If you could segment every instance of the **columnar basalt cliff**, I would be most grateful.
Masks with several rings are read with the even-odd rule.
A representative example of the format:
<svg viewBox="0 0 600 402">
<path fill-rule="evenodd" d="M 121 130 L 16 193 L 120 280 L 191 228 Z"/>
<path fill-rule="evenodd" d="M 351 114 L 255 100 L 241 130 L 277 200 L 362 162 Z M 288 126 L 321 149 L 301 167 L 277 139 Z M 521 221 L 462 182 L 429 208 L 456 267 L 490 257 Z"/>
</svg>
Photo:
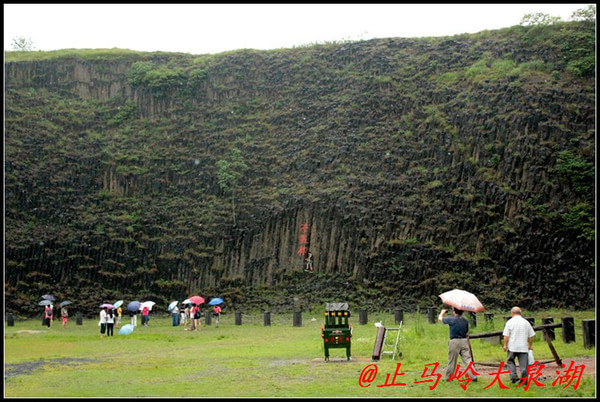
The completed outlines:
<svg viewBox="0 0 600 402">
<path fill-rule="evenodd" d="M 120 51 L 38 53 L 5 63 L 5 291 L 7 310 L 26 315 L 34 313 L 39 295 L 50 292 L 92 312 L 96 304 L 114 299 L 152 299 L 160 304 L 196 293 L 223 296 L 233 308 L 305 308 L 341 297 L 357 306 L 381 309 L 439 302 L 437 295 L 452 287 L 469 288 L 493 309 L 522 303 L 530 309 L 548 307 L 590 307 L 594 305 L 595 127 L 594 24 L 572 22 L 542 27 L 518 27 L 472 35 L 424 39 L 384 39 L 266 51 L 243 50 L 215 55 L 152 54 Z M 306 246 L 314 255 L 315 274 L 305 274 L 299 252 L 301 227 L 307 227 Z"/>
</svg>

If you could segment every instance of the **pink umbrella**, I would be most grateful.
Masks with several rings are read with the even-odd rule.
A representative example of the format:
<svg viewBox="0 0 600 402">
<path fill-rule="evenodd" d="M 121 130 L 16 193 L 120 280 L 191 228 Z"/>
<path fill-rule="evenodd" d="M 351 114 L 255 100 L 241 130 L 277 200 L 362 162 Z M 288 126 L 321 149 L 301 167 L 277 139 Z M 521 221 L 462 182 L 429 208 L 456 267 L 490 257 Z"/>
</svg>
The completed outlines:
<svg viewBox="0 0 600 402">
<path fill-rule="evenodd" d="M 115 306 L 111 304 L 107 303 L 100 305 L 100 308 L 106 308 L 110 310 L 113 309 L 115 309 Z"/>
<path fill-rule="evenodd" d="M 476 312 L 483 311 L 484 307 L 481 303 L 476 296 L 469 292 L 462 290 L 458 289 L 454 289 L 439 295 L 443 303 L 464 311 Z"/>
<path fill-rule="evenodd" d="M 199 305 L 204 303 L 204 299 L 202 297 L 198 296 L 193 296 L 189 298 L 189 301 L 194 304 Z"/>
</svg>

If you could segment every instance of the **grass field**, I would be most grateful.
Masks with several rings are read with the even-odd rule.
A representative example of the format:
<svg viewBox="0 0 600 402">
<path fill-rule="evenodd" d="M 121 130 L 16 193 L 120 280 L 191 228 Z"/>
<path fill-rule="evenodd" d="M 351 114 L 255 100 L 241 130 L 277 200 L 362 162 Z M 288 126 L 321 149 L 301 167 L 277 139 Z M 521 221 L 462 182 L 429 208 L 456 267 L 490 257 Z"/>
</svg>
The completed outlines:
<svg viewBox="0 0 600 402">
<path fill-rule="evenodd" d="M 201 332 L 184 331 L 182 327 L 172 327 L 169 316 L 152 316 L 149 327 L 138 326 L 132 334 L 100 338 L 96 319 L 83 321 L 83 325 L 76 325 L 73 316 L 64 331 L 56 321 L 50 329 L 42 326 L 40 320 L 17 321 L 12 327 L 5 326 L 5 397 L 384 397 L 595 397 L 595 375 L 584 374 L 578 386 L 552 386 L 556 376 L 543 381 L 544 387 L 533 385 L 527 390 L 515 387 L 504 374 L 499 378 L 511 389 L 501 389 L 497 383 L 486 389 L 492 382 L 493 376 L 481 375 L 478 383 L 470 383 L 465 391 L 457 381 L 439 384 L 431 391 L 429 387 L 433 383 L 420 383 L 426 364 L 440 362 L 437 372 L 442 374 L 447 358 L 448 327 L 439 323 L 429 324 L 425 315 L 407 313 L 400 337 L 400 349 L 402 356 L 394 361 L 388 356 L 377 362 L 371 361 L 376 332 L 375 322 L 382 321 L 388 327 L 395 327 L 393 314 L 369 314 L 369 324 L 358 326 L 358 312 L 350 319 L 354 329 L 351 361 L 346 361 L 344 349 L 331 349 L 331 361 L 325 362 L 320 330 L 323 315 L 320 311 L 302 314 L 302 327 L 293 327 L 292 313 L 271 315 L 272 326 L 264 327 L 262 313 L 244 314 L 242 325 L 235 325 L 233 313 L 223 316 L 219 328 L 203 323 Z M 574 359 L 595 356 L 595 348 L 584 349 L 582 339 L 581 320 L 596 318 L 593 311 L 575 312 L 547 311 L 524 314 L 541 324 L 541 318 L 551 316 L 559 323 L 562 316 L 575 317 L 576 343 L 562 343 L 561 330 L 557 329 L 554 345 L 560 357 Z M 474 338 L 472 344 L 476 362 L 498 362 L 506 360 L 502 346 Z M 471 333 L 502 329 L 504 312 L 497 312 L 493 325 L 483 323 L 482 316 Z M 552 354 L 539 333 L 533 343 L 537 360 L 552 360 Z M 368 365 L 377 365 L 378 373 L 369 387 L 359 384 L 360 375 Z M 404 382 L 406 386 L 377 386 L 391 383 L 397 368 L 397 363 L 401 363 L 396 384 Z"/>
</svg>

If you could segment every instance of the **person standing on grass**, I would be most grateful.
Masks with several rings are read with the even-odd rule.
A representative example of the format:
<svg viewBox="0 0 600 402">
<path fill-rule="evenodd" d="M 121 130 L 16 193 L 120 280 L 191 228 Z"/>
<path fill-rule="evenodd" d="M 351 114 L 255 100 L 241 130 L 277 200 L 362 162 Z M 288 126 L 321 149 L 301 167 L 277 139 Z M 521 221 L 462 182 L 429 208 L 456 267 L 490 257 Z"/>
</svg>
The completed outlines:
<svg viewBox="0 0 600 402">
<path fill-rule="evenodd" d="M 183 324 L 185 329 L 185 318 L 186 320 L 185 310 L 183 306 L 180 312 L 180 316 L 179 325 L 181 326 Z"/>
<path fill-rule="evenodd" d="M 179 321 L 179 310 L 177 306 L 174 306 L 174 307 L 171 313 L 172 315 L 172 326 L 178 326 L 179 324 L 178 319 Z"/>
<path fill-rule="evenodd" d="M 444 380 L 449 381 L 454 376 L 459 354 L 467 367 L 472 360 L 472 359 L 467 338 L 468 330 L 468 320 L 462 317 L 463 311 L 454 307 L 453 309 L 452 317 L 444 317 L 448 310 L 444 309 L 440 312 L 438 320 L 444 324 L 449 325 L 449 335 L 450 339 L 448 343 L 448 362 Z M 467 374 L 471 379 L 473 381 L 477 381 L 477 377 L 469 374 Z"/>
<path fill-rule="evenodd" d="M 44 312 L 44 325 L 47 325 L 49 329 L 51 327 L 52 313 L 52 307 L 49 305 L 45 307 Z"/>
<path fill-rule="evenodd" d="M 134 327 L 138 326 L 137 325 L 137 311 L 129 311 L 129 314 L 131 318 L 131 325 Z"/>
<path fill-rule="evenodd" d="M 113 336 L 113 330 L 114 326 L 115 318 L 114 310 L 111 309 L 107 314 L 106 323 L 107 321 L 107 336 Z"/>
<path fill-rule="evenodd" d="M 194 327 L 193 331 L 200 331 L 201 327 L 201 318 L 200 307 L 194 304 L 192 309 L 194 321 Z"/>
<path fill-rule="evenodd" d="M 117 329 L 120 328 L 121 322 L 122 312 L 122 308 L 119 306 L 117 309 L 117 316 L 116 327 Z"/>
<path fill-rule="evenodd" d="M 61 309 L 62 324 L 62 328 L 65 329 L 68 318 L 68 307 L 66 306 L 62 306 Z"/>
<path fill-rule="evenodd" d="M 533 338 L 535 333 L 529 321 L 522 317 L 520 308 L 516 306 L 511 309 L 511 318 L 506 323 L 502 334 L 504 338 L 504 344 L 503 348 L 507 353 L 507 365 L 510 371 L 510 378 L 513 384 L 528 377 L 528 351 L 532 349 Z M 520 379 L 517 373 L 515 361 L 517 357 L 519 361 L 519 366 L 521 370 L 521 374 Z"/>
<path fill-rule="evenodd" d="M 100 312 L 100 319 L 99 323 L 100 329 L 100 338 L 104 338 L 103 337 L 106 331 L 107 317 L 106 307 L 102 307 L 101 311 Z"/>
<path fill-rule="evenodd" d="M 142 325 L 144 326 L 148 326 L 149 316 L 149 308 L 146 306 L 145 305 L 142 311 Z"/>
<path fill-rule="evenodd" d="M 221 312 L 221 308 L 219 305 L 215 305 L 213 308 L 213 314 L 215 317 L 216 328 L 220 327 L 219 326 L 219 320 Z"/>
<path fill-rule="evenodd" d="M 184 330 L 190 330 L 188 327 L 188 325 L 193 326 L 193 323 L 191 319 L 191 309 L 189 304 L 187 304 L 184 310 L 185 315 Z"/>
</svg>

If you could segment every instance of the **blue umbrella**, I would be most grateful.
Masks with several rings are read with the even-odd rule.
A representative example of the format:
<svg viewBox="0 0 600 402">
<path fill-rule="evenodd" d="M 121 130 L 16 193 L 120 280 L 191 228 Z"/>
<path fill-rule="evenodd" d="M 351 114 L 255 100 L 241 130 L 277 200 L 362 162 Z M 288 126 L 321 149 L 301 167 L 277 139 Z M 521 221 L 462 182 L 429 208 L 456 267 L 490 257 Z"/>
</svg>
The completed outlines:
<svg viewBox="0 0 600 402">
<path fill-rule="evenodd" d="M 134 329 L 133 325 L 131 324 L 127 324 L 120 328 L 119 332 L 119 335 L 128 335 L 132 333 Z"/>
<path fill-rule="evenodd" d="M 209 305 L 217 305 L 223 303 L 223 299 L 221 298 L 214 298 L 210 300 Z"/>
<path fill-rule="evenodd" d="M 59 304 L 61 307 L 65 307 L 64 306 L 72 304 L 72 302 L 70 301 L 64 301 Z"/>
<path fill-rule="evenodd" d="M 38 305 L 43 306 L 47 306 L 52 304 L 52 301 L 48 300 L 43 300 L 39 302 Z"/>
<path fill-rule="evenodd" d="M 123 303 L 123 300 L 120 300 L 114 303 L 114 307 L 116 308 L 120 307 Z"/>
<path fill-rule="evenodd" d="M 168 311 L 169 311 L 173 310 L 176 305 L 177 307 L 178 301 L 173 301 L 168 307 Z"/>
<path fill-rule="evenodd" d="M 41 297 L 42 299 L 51 301 L 55 301 L 57 299 L 52 295 L 46 294 Z"/>
<path fill-rule="evenodd" d="M 127 305 L 127 309 L 128 311 L 137 312 L 141 304 L 139 301 L 132 301 Z"/>
</svg>

